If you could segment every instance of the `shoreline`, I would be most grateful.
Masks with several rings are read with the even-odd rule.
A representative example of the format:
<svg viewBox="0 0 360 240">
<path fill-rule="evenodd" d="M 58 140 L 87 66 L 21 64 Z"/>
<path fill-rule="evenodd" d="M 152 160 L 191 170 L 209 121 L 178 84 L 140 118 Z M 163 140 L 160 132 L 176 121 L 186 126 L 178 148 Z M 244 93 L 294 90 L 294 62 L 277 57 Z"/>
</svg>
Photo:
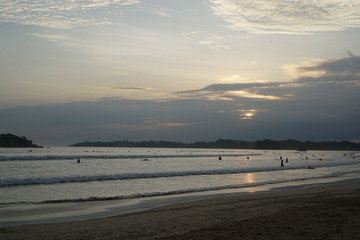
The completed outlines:
<svg viewBox="0 0 360 240">
<path fill-rule="evenodd" d="M 170 205 L 179 204 L 215 198 L 219 198 L 236 196 L 240 197 L 248 195 L 299 190 L 310 188 L 314 186 L 332 185 L 349 182 L 357 182 L 360 178 L 360 173 L 353 173 L 345 175 L 334 177 L 310 179 L 292 182 L 270 184 L 253 187 L 237 189 L 239 188 L 189 193 L 182 194 L 166 195 L 138 198 L 130 199 L 110 200 L 106 200 L 83 202 L 59 203 L 41 204 L 23 204 L 6 207 L 0 210 L 0 227 L 5 227 L 34 224 L 53 223 L 59 223 L 81 221 L 111 217 L 140 212 Z"/>
<path fill-rule="evenodd" d="M 24 239 L 35 240 L 54 239 L 186 239 L 289 239 L 289 235 L 293 239 L 360 239 L 360 204 L 360 180 L 354 182 L 331 184 L 325 184 L 297 189 L 261 192 L 210 198 L 205 199 L 173 204 L 117 216 L 71 222 L 24 225 L 0 228 L 0 238 L 5 240 Z"/>
</svg>

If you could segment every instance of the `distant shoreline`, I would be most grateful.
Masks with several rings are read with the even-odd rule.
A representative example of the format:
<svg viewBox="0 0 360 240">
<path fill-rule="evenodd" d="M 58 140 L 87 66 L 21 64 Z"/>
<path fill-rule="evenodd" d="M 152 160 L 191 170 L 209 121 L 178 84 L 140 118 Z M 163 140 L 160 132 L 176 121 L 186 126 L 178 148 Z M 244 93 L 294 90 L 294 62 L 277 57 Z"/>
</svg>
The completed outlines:
<svg viewBox="0 0 360 240">
<path fill-rule="evenodd" d="M 108 141 L 86 141 L 69 145 L 71 147 L 136 147 L 159 148 L 198 148 L 221 149 L 245 149 L 268 150 L 295 150 L 299 151 L 316 150 L 339 150 L 360 151 L 360 143 L 358 143 L 347 141 L 324 141 L 320 142 L 308 141 L 300 141 L 291 139 L 287 140 L 281 140 L 277 141 L 268 139 L 255 141 L 229 140 L 230 139 L 218 139 L 220 140 L 209 142 L 199 142 L 189 143 L 166 141 L 138 141 L 140 142 L 126 140 Z"/>
</svg>

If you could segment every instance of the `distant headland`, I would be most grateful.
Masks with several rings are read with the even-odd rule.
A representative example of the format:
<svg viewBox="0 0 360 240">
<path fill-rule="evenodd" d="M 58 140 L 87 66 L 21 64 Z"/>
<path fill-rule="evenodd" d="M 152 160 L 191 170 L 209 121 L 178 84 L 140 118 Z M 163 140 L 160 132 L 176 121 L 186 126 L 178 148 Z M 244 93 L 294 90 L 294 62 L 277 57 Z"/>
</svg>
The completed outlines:
<svg viewBox="0 0 360 240">
<path fill-rule="evenodd" d="M 6 134 L 0 134 L 0 147 L 9 148 L 40 148 L 43 146 L 39 146 L 35 144 L 30 140 L 28 140 L 25 136 L 21 137 L 8 133 Z"/>
<path fill-rule="evenodd" d="M 255 141 L 248 141 L 225 139 L 218 139 L 217 141 L 207 142 L 200 142 L 188 143 L 165 141 L 142 141 L 138 142 L 126 140 L 108 141 L 110 142 L 94 141 L 95 142 L 88 141 L 77 143 L 69 146 L 74 147 L 138 147 L 161 148 L 208 148 L 231 149 L 253 149 L 276 150 L 296 150 L 300 151 L 313 150 L 360 150 L 360 143 L 358 143 L 347 141 L 328 141 L 324 142 L 302 141 L 295 140 L 293 139 L 276 141 L 268 139 Z"/>
</svg>

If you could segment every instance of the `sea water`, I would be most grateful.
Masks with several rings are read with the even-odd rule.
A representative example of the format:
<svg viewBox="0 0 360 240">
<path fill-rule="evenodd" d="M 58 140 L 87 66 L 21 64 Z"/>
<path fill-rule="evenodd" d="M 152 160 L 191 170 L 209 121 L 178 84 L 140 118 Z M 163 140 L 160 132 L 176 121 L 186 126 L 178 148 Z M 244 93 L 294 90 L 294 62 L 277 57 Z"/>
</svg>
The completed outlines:
<svg viewBox="0 0 360 240">
<path fill-rule="evenodd" d="M 36 205 L 56 203 L 88 202 L 106 200 L 131 199 L 140 199 L 146 197 L 168 196 L 181 194 L 232 189 L 238 190 L 253 187 L 279 183 L 290 184 L 297 181 L 342 176 L 347 174 L 360 172 L 360 152 L 352 151 L 309 151 L 303 152 L 287 150 L 202 149 L 148 148 L 98 148 L 68 147 L 52 147 L 48 148 L 27 149 L 21 148 L 0 148 L 0 211 L 10 207 L 14 207 L 22 205 Z M 281 158 L 285 165 L 281 167 Z"/>
</svg>

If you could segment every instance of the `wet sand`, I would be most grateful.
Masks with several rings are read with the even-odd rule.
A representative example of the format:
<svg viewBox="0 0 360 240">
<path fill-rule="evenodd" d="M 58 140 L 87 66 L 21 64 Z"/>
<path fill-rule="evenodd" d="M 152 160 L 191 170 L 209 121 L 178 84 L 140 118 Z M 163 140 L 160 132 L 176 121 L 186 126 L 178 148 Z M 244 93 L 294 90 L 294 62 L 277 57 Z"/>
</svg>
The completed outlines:
<svg viewBox="0 0 360 240">
<path fill-rule="evenodd" d="M 209 239 L 347 239 L 360 239 L 360 182 L 324 185 L 295 190 L 275 191 L 209 199 L 176 204 L 140 212 L 105 218 L 72 222 L 26 225 L 0 228 L 0 239 L 4 240 L 17 239 L 79 239 L 89 240 L 94 239 Z"/>
</svg>

